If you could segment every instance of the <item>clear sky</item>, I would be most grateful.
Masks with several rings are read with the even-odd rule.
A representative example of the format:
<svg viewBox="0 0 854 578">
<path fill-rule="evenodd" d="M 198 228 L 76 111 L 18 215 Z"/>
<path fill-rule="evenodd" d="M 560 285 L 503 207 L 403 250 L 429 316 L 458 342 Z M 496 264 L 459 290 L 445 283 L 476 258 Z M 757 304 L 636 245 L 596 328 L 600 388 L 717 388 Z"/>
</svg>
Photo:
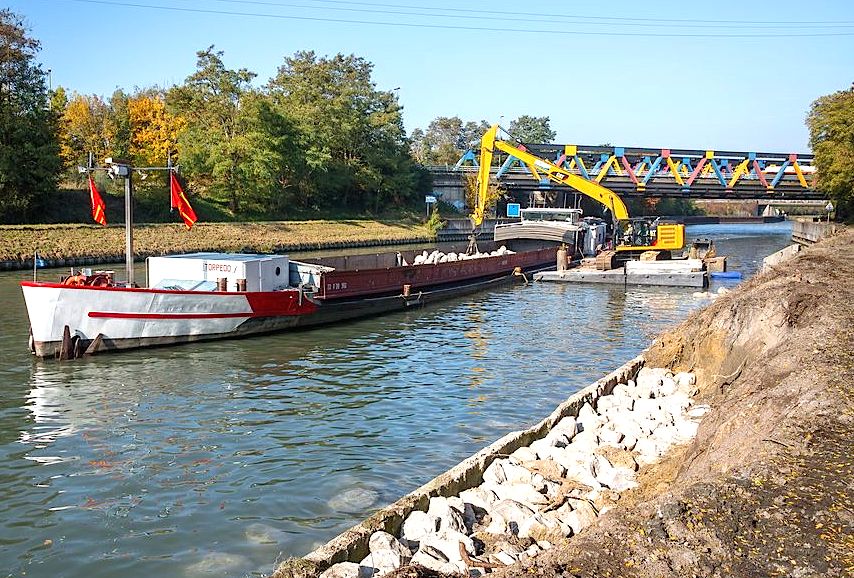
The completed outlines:
<svg viewBox="0 0 854 578">
<path fill-rule="evenodd" d="M 548 117 L 560 143 L 783 152 L 807 152 L 808 133 L 803 122 L 815 97 L 850 87 L 854 77 L 854 3 L 850 0 L 770 1 L 720 0 L 713 2 L 611 0 L 604 2 L 479 1 L 378 0 L 359 2 L 332 0 L 7 0 L 5 5 L 25 17 L 33 36 L 43 44 L 39 59 L 51 72 L 52 84 L 82 93 L 108 96 L 115 89 L 179 84 L 195 69 L 195 52 L 215 44 L 229 68 L 246 68 L 258 74 L 259 86 L 272 77 L 283 58 L 300 50 L 313 50 L 322 55 L 354 54 L 374 63 L 374 80 L 381 91 L 398 88 L 407 130 L 425 127 L 435 116 L 451 116 L 504 124 L 523 114 Z"/>
</svg>

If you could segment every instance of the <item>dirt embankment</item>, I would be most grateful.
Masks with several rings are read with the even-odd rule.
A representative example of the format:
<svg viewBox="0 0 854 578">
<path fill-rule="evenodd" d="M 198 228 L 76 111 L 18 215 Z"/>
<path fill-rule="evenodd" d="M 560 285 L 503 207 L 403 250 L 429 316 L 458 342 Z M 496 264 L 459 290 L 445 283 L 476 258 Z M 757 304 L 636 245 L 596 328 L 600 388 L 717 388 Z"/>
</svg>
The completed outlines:
<svg viewBox="0 0 854 578">
<path fill-rule="evenodd" d="M 671 451 L 665 460 L 643 471 L 641 488 L 625 496 L 588 530 L 534 559 L 495 572 L 497 576 L 589 577 L 596 576 L 668 577 L 703 576 L 853 576 L 854 568 L 854 449 L 851 438 L 854 422 L 854 272 L 854 233 L 851 229 L 802 252 L 797 258 L 754 278 L 655 341 L 647 357 L 647 365 L 697 373 L 700 392 L 696 401 L 712 405 L 693 443 Z M 398 570 L 397 576 L 431 575 L 416 568 Z"/>
</svg>

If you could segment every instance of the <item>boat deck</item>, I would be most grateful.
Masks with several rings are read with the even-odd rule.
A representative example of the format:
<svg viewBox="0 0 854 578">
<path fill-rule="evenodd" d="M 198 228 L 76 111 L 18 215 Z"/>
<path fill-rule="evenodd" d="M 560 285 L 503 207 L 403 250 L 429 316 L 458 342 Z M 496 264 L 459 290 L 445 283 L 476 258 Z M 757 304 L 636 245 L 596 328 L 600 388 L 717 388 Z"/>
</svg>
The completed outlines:
<svg viewBox="0 0 854 578">
<path fill-rule="evenodd" d="M 613 269 L 606 271 L 584 268 L 561 271 L 547 271 L 534 274 L 534 280 L 548 282 L 581 283 L 597 283 L 602 284 L 692 287 L 702 288 L 708 285 L 708 277 L 705 271 L 675 272 L 671 271 L 651 272 L 626 272 L 624 268 Z"/>
</svg>

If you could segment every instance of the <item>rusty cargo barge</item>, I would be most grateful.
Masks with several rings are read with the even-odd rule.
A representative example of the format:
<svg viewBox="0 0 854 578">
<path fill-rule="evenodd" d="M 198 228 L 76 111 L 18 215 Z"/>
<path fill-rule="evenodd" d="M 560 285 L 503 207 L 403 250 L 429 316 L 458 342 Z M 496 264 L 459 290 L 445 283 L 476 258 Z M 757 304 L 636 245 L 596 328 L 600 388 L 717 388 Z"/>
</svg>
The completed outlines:
<svg viewBox="0 0 854 578">
<path fill-rule="evenodd" d="M 56 282 L 27 281 L 21 282 L 31 326 L 30 348 L 37 357 L 73 358 L 86 354 L 254 335 L 333 323 L 411 308 L 512 282 L 520 273 L 541 270 L 554 264 L 555 254 L 553 246 L 517 252 L 503 248 L 475 255 L 456 254 L 420 256 L 410 252 L 335 257 L 305 261 L 290 260 L 287 255 L 204 253 L 148 258 L 146 288 L 114 281 L 112 271 L 82 271 Z"/>
</svg>

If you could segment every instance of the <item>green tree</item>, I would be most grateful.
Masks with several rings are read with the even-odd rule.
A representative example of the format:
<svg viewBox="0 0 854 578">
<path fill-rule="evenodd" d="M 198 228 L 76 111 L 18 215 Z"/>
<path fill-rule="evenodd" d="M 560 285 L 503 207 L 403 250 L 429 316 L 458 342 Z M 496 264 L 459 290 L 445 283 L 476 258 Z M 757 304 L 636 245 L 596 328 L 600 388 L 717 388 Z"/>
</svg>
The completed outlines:
<svg viewBox="0 0 854 578">
<path fill-rule="evenodd" d="M 371 77 L 373 65 L 358 56 L 338 54 L 330 58 L 318 57 L 313 51 L 303 52 L 285 58 L 276 75 L 267 85 L 267 92 L 278 111 L 294 123 L 299 133 L 299 145 L 302 155 L 300 166 L 291 169 L 300 193 L 297 198 L 303 206 L 327 210 L 331 208 L 373 208 L 377 210 L 386 206 L 409 203 L 417 188 L 418 174 L 409 154 L 401 113 L 402 109 L 394 91 L 378 91 Z"/>
<path fill-rule="evenodd" d="M 57 137 L 56 117 L 51 110 L 44 72 L 35 60 L 40 42 L 29 37 L 21 18 L 6 8 L 0 11 L 0 222 L 20 222 L 32 217 L 55 189 L 61 167 Z"/>
<path fill-rule="evenodd" d="M 121 89 L 116 89 L 110 98 L 108 112 L 106 120 L 107 126 L 107 130 L 110 140 L 110 151 L 115 158 L 131 160 L 131 121 L 129 113 L 129 96 Z"/>
<path fill-rule="evenodd" d="M 167 95 L 167 104 L 188 123 L 180 134 L 178 145 L 180 160 L 193 187 L 227 203 L 230 211 L 238 213 L 256 203 L 258 191 L 264 188 L 263 180 L 266 175 L 244 170 L 243 165 L 252 166 L 257 157 L 265 157 L 270 154 L 263 139 L 259 139 L 255 132 L 246 129 L 253 123 L 246 118 L 254 110 L 244 104 L 258 97 L 250 84 L 256 74 L 244 68 L 237 70 L 226 69 L 222 59 L 223 53 L 212 46 L 197 53 L 197 71 L 186 79 L 184 83 L 171 89 Z"/>
<path fill-rule="evenodd" d="M 849 219 L 854 215 L 854 85 L 847 90 L 843 90 L 818 98 L 812 105 L 807 121 L 810 133 L 810 145 L 814 152 L 818 178 L 816 186 L 833 200 L 838 218 Z"/>
<path fill-rule="evenodd" d="M 455 164 L 467 150 L 478 151 L 483 134 L 491 127 L 486 120 L 463 122 L 460 118 L 456 117 L 436 117 L 428 126 L 426 130 L 414 129 L 411 135 L 411 154 L 416 161 L 422 164 Z"/>
<path fill-rule="evenodd" d="M 510 123 L 509 132 L 513 137 L 524 143 L 552 143 L 556 136 L 556 132 L 550 128 L 550 119 L 548 116 L 542 117 L 535 117 L 527 115 L 523 115 Z"/>
</svg>

